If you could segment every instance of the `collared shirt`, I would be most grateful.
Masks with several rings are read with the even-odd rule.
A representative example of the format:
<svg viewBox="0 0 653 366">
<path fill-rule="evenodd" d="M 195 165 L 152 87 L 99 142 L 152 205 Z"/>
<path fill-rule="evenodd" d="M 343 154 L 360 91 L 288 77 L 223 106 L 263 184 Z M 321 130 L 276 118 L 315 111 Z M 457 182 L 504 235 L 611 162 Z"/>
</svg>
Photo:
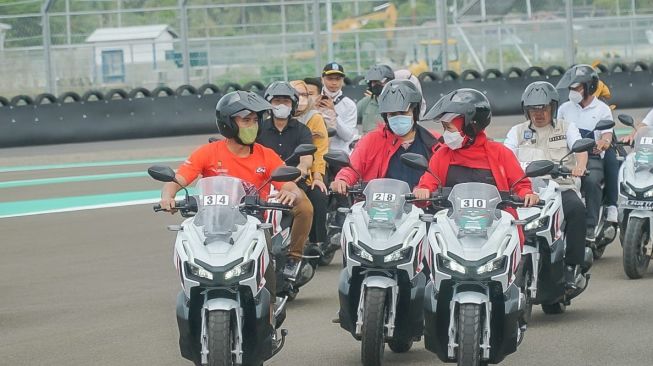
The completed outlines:
<svg viewBox="0 0 653 366">
<path fill-rule="evenodd" d="M 515 153 L 520 146 L 520 141 L 525 140 L 529 140 L 538 138 L 536 128 L 526 130 L 523 125 L 531 123 L 527 121 L 527 122 L 514 126 L 509 131 L 503 144 Z M 570 150 L 575 142 L 582 138 L 578 128 L 573 123 L 569 123 L 565 131 L 566 143 Z M 553 130 L 553 125 L 549 125 L 544 129 Z M 524 131 L 520 137 L 519 135 L 519 131 Z M 530 130 L 530 136 L 523 136 L 529 133 Z"/>
<path fill-rule="evenodd" d="M 275 151 L 279 156 L 283 160 L 287 159 L 294 151 L 299 144 L 313 144 L 312 135 L 310 129 L 305 125 L 292 118 L 281 132 L 279 131 L 271 119 L 267 119 L 262 122 L 260 126 L 260 132 L 256 142 Z M 299 163 L 299 157 L 296 157 L 287 162 L 287 166 L 297 166 Z"/>
<path fill-rule="evenodd" d="M 568 101 L 562 104 L 559 108 L 557 118 L 573 123 L 578 129 L 589 131 L 593 130 L 598 122 L 605 119 L 609 120 L 613 120 L 612 111 L 608 105 L 596 98 L 594 98 L 592 102 L 587 106 L 583 108 L 579 104 Z M 613 132 L 613 128 L 609 130 L 599 131 L 595 134 L 597 139 L 600 139 L 600 135 L 610 132 Z"/>
<path fill-rule="evenodd" d="M 403 154 L 408 152 L 412 153 L 416 153 L 425 157 L 429 157 L 429 149 L 421 138 L 419 134 L 416 134 L 414 140 L 407 149 L 406 147 L 400 146 L 390 159 L 390 160 L 386 174 L 386 178 L 391 178 L 404 181 L 408 184 L 411 190 L 417 185 L 423 172 L 409 167 L 402 163 L 400 158 Z"/>
<path fill-rule="evenodd" d="M 353 141 L 357 134 L 357 110 L 356 103 L 348 97 L 342 95 L 342 91 L 339 91 L 333 99 L 335 104 L 336 122 L 336 128 L 337 134 L 330 139 L 330 150 L 341 150 L 350 153 L 349 144 Z"/>
</svg>

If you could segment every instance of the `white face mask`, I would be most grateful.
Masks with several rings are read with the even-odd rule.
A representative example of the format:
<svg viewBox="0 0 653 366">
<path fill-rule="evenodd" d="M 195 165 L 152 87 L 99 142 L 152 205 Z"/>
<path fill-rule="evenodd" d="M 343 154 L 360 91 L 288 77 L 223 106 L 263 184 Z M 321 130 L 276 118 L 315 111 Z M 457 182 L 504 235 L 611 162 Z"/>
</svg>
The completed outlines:
<svg viewBox="0 0 653 366">
<path fill-rule="evenodd" d="M 325 86 L 322 91 L 323 94 L 331 98 L 332 99 L 336 97 L 340 92 L 340 90 L 333 92 L 329 91 Z"/>
<path fill-rule="evenodd" d="M 464 137 L 458 132 L 454 132 L 446 131 L 443 134 L 444 143 L 451 149 L 454 150 L 458 149 L 462 147 L 464 141 Z"/>
<path fill-rule="evenodd" d="M 574 90 L 570 90 L 569 93 L 569 100 L 576 104 L 580 104 L 583 99 L 583 95 L 579 92 Z"/>
<path fill-rule="evenodd" d="M 280 105 L 274 105 L 273 107 L 273 111 L 274 117 L 278 118 L 279 119 L 285 119 L 289 117 L 291 111 L 291 107 L 287 107 L 289 106 L 282 104 L 278 104 Z"/>
</svg>

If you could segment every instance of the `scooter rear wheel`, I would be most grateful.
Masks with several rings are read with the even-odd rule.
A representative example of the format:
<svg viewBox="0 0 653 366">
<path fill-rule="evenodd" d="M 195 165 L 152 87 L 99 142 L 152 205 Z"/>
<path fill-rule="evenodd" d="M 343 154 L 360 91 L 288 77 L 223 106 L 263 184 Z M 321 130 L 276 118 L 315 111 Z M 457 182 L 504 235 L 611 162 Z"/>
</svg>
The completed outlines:
<svg viewBox="0 0 653 366">
<path fill-rule="evenodd" d="M 547 304 L 542 304 L 541 306 L 544 313 L 549 315 L 560 314 L 564 313 L 566 310 L 566 305 L 563 303 L 557 302 L 559 303 Z"/>
</svg>

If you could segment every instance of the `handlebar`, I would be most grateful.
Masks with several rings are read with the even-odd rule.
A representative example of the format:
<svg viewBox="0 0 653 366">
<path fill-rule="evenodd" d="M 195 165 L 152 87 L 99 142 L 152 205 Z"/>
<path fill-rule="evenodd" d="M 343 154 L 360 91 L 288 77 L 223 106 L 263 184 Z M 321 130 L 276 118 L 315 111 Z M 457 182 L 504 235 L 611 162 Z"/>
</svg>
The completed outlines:
<svg viewBox="0 0 653 366">
<path fill-rule="evenodd" d="M 193 196 L 189 196 L 187 201 L 186 199 L 182 200 L 175 200 L 175 209 L 180 211 L 183 217 L 188 217 L 192 216 L 197 212 L 198 208 L 196 200 Z M 154 204 L 153 207 L 154 212 L 158 212 L 165 211 L 160 204 Z"/>
</svg>

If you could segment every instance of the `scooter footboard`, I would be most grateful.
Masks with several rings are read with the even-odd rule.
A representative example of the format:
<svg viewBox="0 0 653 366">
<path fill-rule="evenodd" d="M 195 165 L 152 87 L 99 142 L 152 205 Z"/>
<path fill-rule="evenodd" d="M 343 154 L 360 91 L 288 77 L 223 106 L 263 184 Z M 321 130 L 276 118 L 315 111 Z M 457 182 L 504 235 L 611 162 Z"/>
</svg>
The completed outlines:
<svg viewBox="0 0 653 366">
<path fill-rule="evenodd" d="M 177 296 L 176 313 L 177 322 L 179 333 L 179 342 L 180 352 L 183 358 L 190 360 L 196 364 L 200 363 L 199 348 L 194 345 L 196 338 L 193 337 L 190 316 L 190 308 L 186 299 L 184 291 L 180 291 Z"/>
</svg>

